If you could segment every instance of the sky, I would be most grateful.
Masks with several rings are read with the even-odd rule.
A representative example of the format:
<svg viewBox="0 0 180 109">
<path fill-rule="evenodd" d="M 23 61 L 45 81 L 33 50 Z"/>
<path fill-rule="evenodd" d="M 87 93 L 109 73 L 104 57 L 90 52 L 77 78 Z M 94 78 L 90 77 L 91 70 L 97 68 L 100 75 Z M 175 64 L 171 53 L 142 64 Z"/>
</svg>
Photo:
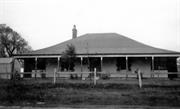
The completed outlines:
<svg viewBox="0 0 180 109">
<path fill-rule="evenodd" d="M 6 24 L 12 28 L 20 34 L 24 39 L 28 41 L 30 46 L 35 50 L 51 46 L 62 42 L 68 40 L 72 38 L 72 29 L 74 24 L 76 25 L 78 32 L 78 36 L 88 33 L 107 33 L 111 32 L 120 34 L 126 36 L 130 38 L 154 47 L 171 50 L 178 51 L 180 52 L 180 0 L 0 0 L 0 24 Z"/>
</svg>

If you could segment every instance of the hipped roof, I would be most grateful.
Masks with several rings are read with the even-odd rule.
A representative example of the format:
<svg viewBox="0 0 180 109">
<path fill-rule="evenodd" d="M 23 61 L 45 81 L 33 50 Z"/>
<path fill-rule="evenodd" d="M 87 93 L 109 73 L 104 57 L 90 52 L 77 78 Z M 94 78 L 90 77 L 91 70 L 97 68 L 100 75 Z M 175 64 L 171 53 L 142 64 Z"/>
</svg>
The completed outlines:
<svg viewBox="0 0 180 109">
<path fill-rule="evenodd" d="M 78 37 L 74 39 L 69 40 L 56 45 L 52 46 L 42 49 L 33 51 L 27 54 L 22 54 L 25 55 L 48 55 L 60 55 L 66 49 L 68 44 L 70 45 L 70 44 L 74 45 L 76 50 L 76 54 L 86 55 L 88 54 L 92 54 L 97 55 L 102 54 L 106 55 L 107 54 L 117 54 L 121 55 L 121 54 L 125 55 L 142 54 L 180 54 L 179 52 L 178 52 L 167 50 L 157 48 L 147 45 L 144 44 L 116 33 L 92 33 L 90 34 L 86 34 Z"/>
</svg>

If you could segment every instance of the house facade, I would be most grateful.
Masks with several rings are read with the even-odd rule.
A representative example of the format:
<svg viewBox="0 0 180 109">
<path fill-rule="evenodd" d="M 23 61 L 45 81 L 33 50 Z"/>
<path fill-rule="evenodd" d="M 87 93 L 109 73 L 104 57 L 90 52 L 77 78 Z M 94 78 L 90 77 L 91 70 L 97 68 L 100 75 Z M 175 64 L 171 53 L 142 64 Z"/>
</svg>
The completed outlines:
<svg viewBox="0 0 180 109">
<path fill-rule="evenodd" d="M 20 59 L 24 61 L 24 72 L 33 72 L 37 71 L 40 72 L 45 72 L 47 77 L 52 77 L 55 69 L 59 72 L 72 72 L 68 69 L 63 68 L 62 54 L 66 49 L 68 45 L 72 45 L 75 47 L 76 55 L 73 72 L 88 72 L 93 71 L 95 67 L 98 72 L 111 73 L 121 74 L 128 73 L 135 73 L 136 69 L 140 69 L 142 73 L 149 75 L 154 72 L 166 73 L 171 72 L 177 72 L 177 58 L 180 57 L 180 53 L 178 52 L 167 50 L 157 48 L 141 43 L 119 34 L 115 33 L 95 33 L 87 34 L 77 37 L 77 31 L 74 26 L 73 33 L 73 38 L 69 40 L 53 46 L 38 50 L 36 50 L 26 54 L 22 54 L 14 56 L 16 59 Z"/>
</svg>

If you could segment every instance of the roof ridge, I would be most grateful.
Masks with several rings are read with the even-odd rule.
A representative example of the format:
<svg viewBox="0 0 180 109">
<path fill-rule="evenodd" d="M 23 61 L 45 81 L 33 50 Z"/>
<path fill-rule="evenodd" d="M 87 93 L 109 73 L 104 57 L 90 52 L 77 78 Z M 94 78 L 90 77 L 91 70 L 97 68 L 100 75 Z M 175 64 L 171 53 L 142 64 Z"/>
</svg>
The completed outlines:
<svg viewBox="0 0 180 109">
<path fill-rule="evenodd" d="M 88 34 L 118 34 L 115 32 L 98 32 L 100 33 L 96 32 L 98 33 L 85 33 Z"/>
</svg>

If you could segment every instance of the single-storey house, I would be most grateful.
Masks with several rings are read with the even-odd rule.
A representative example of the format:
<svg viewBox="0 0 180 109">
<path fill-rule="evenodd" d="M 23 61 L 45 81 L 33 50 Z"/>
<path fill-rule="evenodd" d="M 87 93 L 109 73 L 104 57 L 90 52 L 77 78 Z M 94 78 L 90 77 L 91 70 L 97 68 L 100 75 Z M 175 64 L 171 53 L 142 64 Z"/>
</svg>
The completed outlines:
<svg viewBox="0 0 180 109">
<path fill-rule="evenodd" d="M 156 48 L 142 43 L 116 33 L 95 33 L 85 34 L 81 36 L 77 37 L 77 31 L 74 25 L 72 39 L 66 41 L 59 44 L 38 50 L 33 51 L 29 53 L 16 55 L 15 58 L 20 59 L 24 61 L 24 72 L 35 72 L 33 71 L 45 72 L 47 77 L 52 77 L 55 68 L 60 72 L 68 72 L 68 69 L 62 69 L 62 62 L 61 60 L 62 54 L 65 50 L 68 44 L 71 44 L 75 46 L 76 56 L 76 61 L 74 65 L 74 72 L 86 72 L 93 71 L 94 68 L 96 68 L 98 72 L 111 73 L 115 73 L 119 74 L 124 73 L 134 73 L 136 69 L 140 69 L 142 73 L 149 75 L 154 72 L 166 73 L 171 72 L 177 72 L 177 58 L 180 57 L 180 52 Z"/>
</svg>

